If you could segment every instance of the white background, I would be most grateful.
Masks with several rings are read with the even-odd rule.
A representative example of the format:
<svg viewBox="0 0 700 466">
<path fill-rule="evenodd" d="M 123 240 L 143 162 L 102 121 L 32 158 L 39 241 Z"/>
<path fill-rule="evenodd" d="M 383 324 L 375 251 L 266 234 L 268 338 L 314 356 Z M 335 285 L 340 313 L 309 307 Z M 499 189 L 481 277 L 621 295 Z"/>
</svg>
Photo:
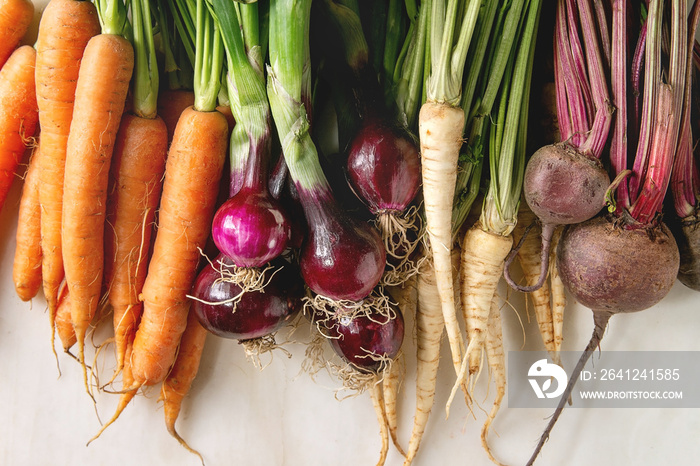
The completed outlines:
<svg viewBox="0 0 700 466">
<path fill-rule="evenodd" d="M 299 342 L 286 346 L 293 356 L 289 359 L 279 352 L 262 372 L 248 363 L 238 343 L 209 336 L 198 375 L 184 404 L 177 426 L 182 436 L 203 454 L 207 465 L 375 465 L 380 447 L 377 423 L 368 394 L 336 400 L 337 381 L 322 373 L 314 381 L 300 371 L 308 331 L 302 326 L 294 336 Z M 182 448 L 166 431 L 156 389 L 134 400 L 119 420 L 87 448 L 86 443 L 100 428 L 94 405 L 84 391 L 79 365 L 65 354 L 59 354 L 60 376 L 49 343 L 49 322 L 42 295 L 27 304 L 15 296 L 11 276 L 20 182 L 15 184 L 0 215 L 0 415 L 0 465 L 88 464 L 105 465 L 145 464 L 199 465 L 199 459 Z M 700 414 L 697 409 L 568 409 L 564 412 L 536 464 L 544 465 L 624 465 L 696 464 L 700 454 Z M 603 350 L 700 351 L 700 307 L 697 293 L 677 283 L 662 303 L 641 313 L 613 317 L 602 344 Z M 445 420 L 444 405 L 453 381 L 453 370 L 447 362 L 447 348 L 444 344 L 435 405 L 415 465 L 491 465 L 480 444 L 479 433 L 486 414 L 477 410 L 474 420 L 464 405 L 455 401 L 449 420 Z M 492 426 L 491 443 L 495 456 L 507 465 L 525 464 L 551 412 L 537 409 L 508 409 L 506 401 Z M 534 319 L 528 323 L 523 298 L 512 294 L 508 299 L 521 318 L 509 306 L 503 309 L 505 350 L 542 350 Z M 412 318 L 406 317 L 409 331 L 404 347 L 409 363 L 401 395 L 398 435 L 405 448 L 411 432 L 414 403 L 414 345 L 411 338 Z M 566 310 L 564 350 L 582 350 L 593 328 L 590 311 L 571 302 Z M 97 411 L 103 421 L 112 416 L 118 395 L 98 394 Z M 487 395 L 485 376 L 481 378 L 479 388 L 484 409 L 490 409 L 491 397 Z M 386 464 L 402 465 L 402 459 L 392 446 Z M 104 341 L 109 332 L 109 324 L 94 335 L 95 344 Z M 105 378 L 110 373 L 112 360 L 109 356 L 101 366 Z"/>
</svg>

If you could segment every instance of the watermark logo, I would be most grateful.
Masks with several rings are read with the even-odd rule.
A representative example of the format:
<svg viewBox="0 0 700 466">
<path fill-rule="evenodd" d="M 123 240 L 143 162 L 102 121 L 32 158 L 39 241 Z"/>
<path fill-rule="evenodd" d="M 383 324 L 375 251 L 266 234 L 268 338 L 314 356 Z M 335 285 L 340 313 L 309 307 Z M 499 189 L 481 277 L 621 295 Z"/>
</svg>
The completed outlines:
<svg viewBox="0 0 700 466">
<path fill-rule="evenodd" d="M 528 370 L 528 380 L 536 396 L 541 399 L 548 398 L 555 398 L 562 395 L 567 385 L 567 375 L 563 368 L 558 365 L 548 362 L 547 359 L 540 359 L 533 363 Z M 556 379 L 556 387 L 554 391 L 549 391 L 552 387 L 552 379 Z"/>
</svg>

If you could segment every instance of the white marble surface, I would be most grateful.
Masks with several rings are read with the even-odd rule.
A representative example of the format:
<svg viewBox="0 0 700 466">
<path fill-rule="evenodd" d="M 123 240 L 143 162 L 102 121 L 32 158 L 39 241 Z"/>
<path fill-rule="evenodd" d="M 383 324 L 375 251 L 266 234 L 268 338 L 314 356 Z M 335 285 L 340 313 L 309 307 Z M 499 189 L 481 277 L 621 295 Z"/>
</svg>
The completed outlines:
<svg viewBox="0 0 700 466">
<path fill-rule="evenodd" d="M 59 355 L 60 377 L 49 344 L 49 324 L 43 296 L 24 304 L 14 294 L 11 277 L 19 188 L 16 182 L 0 215 L 0 448 L 0 465 L 82 465 L 198 465 L 200 460 L 180 447 L 165 429 L 156 389 L 134 400 L 119 420 L 96 441 L 86 446 L 102 422 L 112 415 L 118 396 L 99 393 L 96 410 L 83 388 L 79 365 L 65 354 Z M 295 336 L 301 342 L 289 345 L 291 359 L 279 353 L 262 372 L 248 363 L 238 343 L 209 337 L 199 373 L 185 402 L 177 426 L 182 435 L 203 454 L 207 465 L 303 466 L 348 465 L 375 465 L 380 445 L 376 419 L 367 393 L 340 401 L 335 398 L 338 382 L 321 372 L 315 381 L 300 372 L 307 332 L 303 327 Z M 700 456 L 700 416 L 697 409 L 566 409 L 537 463 L 544 466 L 695 464 Z M 606 350 L 700 350 L 700 295 L 677 283 L 664 302 L 644 312 L 614 317 L 601 347 Z M 486 414 L 477 410 L 473 419 L 464 405 L 456 402 L 447 421 L 443 408 L 453 381 L 452 368 L 442 360 L 434 409 L 415 465 L 491 465 L 480 444 L 479 433 Z M 544 426 L 550 410 L 508 408 L 505 402 L 493 425 L 491 444 L 495 455 L 506 465 L 524 465 Z M 542 349 L 535 323 L 526 321 L 522 298 L 512 296 L 512 303 L 523 318 L 523 328 L 514 311 L 504 309 L 505 350 Z M 591 311 L 570 303 L 566 313 L 564 350 L 580 350 L 586 345 L 592 329 Z M 404 350 L 409 356 L 399 415 L 399 437 L 405 446 L 410 434 L 414 401 L 414 347 L 409 334 Z M 482 377 L 478 388 L 484 408 L 489 410 L 492 397 L 486 394 L 486 377 Z M 392 447 L 386 464 L 402 465 L 402 459 Z M 109 356 L 99 368 L 108 375 L 112 366 Z M 106 330 L 95 334 L 95 343 L 106 339 Z M 447 355 L 447 345 L 443 345 L 443 358 Z"/>
</svg>

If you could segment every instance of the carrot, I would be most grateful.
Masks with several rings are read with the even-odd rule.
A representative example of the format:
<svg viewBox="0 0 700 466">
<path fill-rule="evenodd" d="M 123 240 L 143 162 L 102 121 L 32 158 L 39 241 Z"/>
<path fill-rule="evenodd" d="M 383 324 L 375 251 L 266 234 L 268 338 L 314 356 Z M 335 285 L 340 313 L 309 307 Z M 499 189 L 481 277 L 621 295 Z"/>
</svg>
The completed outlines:
<svg viewBox="0 0 700 466">
<path fill-rule="evenodd" d="M 0 141 L 0 211 L 16 175 L 17 168 L 36 129 L 38 118 L 36 103 L 34 72 L 36 57 L 36 51 L 30 46 L 22 46 L 14 51 L 0 72 L 0 133 L 2 137 Z"/>
<path fill-rule="evenodd" d="M 29 0 L 0 0 L 0 68 L 2 68 L 27 31 L 34 15 L 34 4 Z"/>
<path fill-rule="evenodd" d="M 187 326 L 182 336 L 177 357 L 170 372 L 162 384 L 160 398 L 163 402 L 165 422 L 168 432 L 185 448 L 198 456 L 203 461 L 201 454 L 190 447 L 176 431 L 175 424 L 180 412 L 183 400 L 189 391 L 192 383 L 198 371 L 208 331 L 201 326 L 194 311 L 188 313 Z"/>
<path fill-rule="evenodd" d="M 208 237 L 216 203 L 229 139 L 228 123 L 225 117 L 215 109 L 220 87 L 224 53 L 222 40 L 203 0 L 196 0 L 196 49 L 194 69 L 195 104 L 183 111 L 177 124 L 166 162 L 165 175 L 159 213 L 158 227 L 152 255 L 142 293 L 144 305 L 141 321 L 135 336 L 131 362 L 136 386 L 153 385 L 164 380 L 175 360 L 179 343 L 186 326 L 191 301 L 188 296 L 196 277 L 197 266 Z"/>
<path fill-rule="evenodd" d="M 228 125 L 230 131 L 232 130 L 236 123 L 232 110 L 230 105 L 219 105 L 215 108 L 226 117 Z"/>
<path fill-rule="evenodd" d="M 102 434 L 108 427 L 114 423 L 136 395 L 139 389 L 124 389 L 120 394 L 120 398 L 118 402 L 117 408 L 111 419 L 102 426 L 96 435 L 91 438 L 87 443 L 88 445 Z M 121 372 L 122 376 L 122 387 L 131 387 L 134 381 L 131 369 L 130 358 L 133 342 L 129 341 L 127 344 L 125 362 Z"/>
<path fill-rule="evenodd" d="M 19 209 L 16 237 L 16 246 L 13 265 L 13 281 L 17 295 L 24 301 L 28 301 L 37 295 L 42 283 L 41 274 L 41 260 L 42 254 L 40 242 L 40 219 L 41 211 L 39 201 L 39 169 L 41 153 L 39 144 L 37 145 L 30 159 L 23 186 Z"/>
<path fill-rule="evenodd" d="M 54 321 L 57 305 L 58 289 L 64 277 L 61 232 L 64 171 L 68 135 L 73 112 L 73 105 L 80 64 L 87 41 L 100 31 L 96 8 L 91 2 L 72 0 L 51 0 L 44 11 L 40 22 L 36 47 L 37 52 L 35 77 L 37 101 L 42 138 L 42 155 L 39 169 L 41 216 L 42 276 L 44 294 L 48 303 L 52 346 L 54 337 Z"/>
<path fill-rule="evenodd" d="M 77 342 L 76 337 L 71 318 L 71 301 L 68 289 L 64 282 L 60 288 L 58 298 L 58 304 L 55 322 L 58 335 L 63 347 L 65 353 L 69 353 L 70 348 Z"/>
<path fill-rule="evenodd" d="M 117 358 L 117 373 L 123 367 L 127 341 L 133 338 L 143 305 L 139 298 L 145 280 L 156 210 L 160 197 L 167 150 L 167 128 L 161 118 L 143 118 L 127 113 L 123 118 L 117 135 L 112 163 L 106 217 L 108 225 L 105 230 L 105 257 L 104 276 L 108 291 L 108 299 L 112 306 Z"/>
<path fill-rule="evenodd" d="M 134 375 L 137 385 L 151 385 L 162 382 L 174 361 L 179 340 L 185 329 L 190 302 L 187 296 L 193 284 L 200 255 L 199 248 L 204 247 L 208 236 L 223 166 L 228 139 L 228 125 L 225 117 L 216 111 L 202 113 L 191 107 L 184 111 L 177 126 L 166 163 L 165 177 L 159 213 L 159 223 L 153 252 L 142 294 L 144 305 L 142 319 L 136 334 L 132 356 Z"/>
<path fill-rule="evenodd" d="M 389 443 L 389 436 L 388 427 L 383 396 L 382 383 L 377 381 L 372 383 L 369 390 L 373 405 L 380 429 L 381 446 L 380 453 L 380 457 L 377 463 L 377 466 L 381 466 L 385 464 L 388 453 Z"/>
<path fill-rule="evenodd" d="M 520 245 L 517 255 L 527 286 L 531 286 L 538 282 L 541 272 L 541 227 L 537 224 L 533 224 L 537 219 L 525 202 L 521 202 L 518 217 L 518 222 L 512 234 L 514 243 Z M 541 286 L 528 294 L 532 301 L 536 319 L 545 348 L 557 363 L 555 352 L 552 309 L 550 301 L 550 287 L 546 280 Z M 532 227 L 526 234 L 525 231 L 528 227 Z"/>
<path fill-rule="evenodd" d="M 76 90 L 74 112 L 67 144 L 63 200 L 62 234 L 65 275 L 71 298 L 71 315 L 77 339 L 79 361 L 83 364 L 85 377 L 84 340 L 89 325 L 96 312 L 101 297 L 104 260 L 104 232 L 110 164 L 119 123 L 124 107 L 134 63 L 133 49 L 129 41 L 118 34 L 102 34 L 94 36 L 87 44 L 81 65 Z M 98 78 L 105 75 L 112 77 L 108 80 Z"/>
<path fill-rule="evenodd" d="M 419 116 L 419 126 L 424 202 L 428 236 L 429 236 L 437 285 L 453 362 L 456 372 L 459 373 L 464 347 L 464 342 L 457 318 L 457 313 L 454 301 L 453 274 L 452 263 L 450 259 L 452 248 L 452 207 L 454 191 L 457 175 L 457 161 L 465 123 L 464 112 L 461 108 L 434 102 L 428 102 L 422 106 Z"/>
<path fill-rule="evenodd" d="M 168 130 L 168 142 L 172 141 L 177 123 L 183 111 L 194 104 L 194 92 L 190 90 L 180 89 L 174 90 L 165 90 L 159 93 L 157 113 L 161 116 Z"/>
<path fill-rule="evenodd" d="M 152 243 L 151 239 L 155 221 L 155 213 L 160 199 L 168 142 L 167 126 L 157 114 L 157 99 L 159 82 L 149 5 L 145 1 L 132 0 L 131 8 L 134 54 L 134 66 L 132 88 L 131 111 L 123 114 L 116 138 L 110 172 L 106 212 L 104 280 L 107 291 L 107 298 L 113 309 L 113 323 L 117 362 L 115 377 L 124 365 L 127 343 L 133 340 L 138 320 L 142 311 L 142 303 L 139 297 L 145 280 Z"/>
<path fill-rule="evenodd" d="M 502 401 L 505 395 L 506 383 L 505 356 L 503 345 L 501 315 L 501 311 L 498 304 L 498 295 L 494 294 L 491 305 L 487 327 L 485 346 L 489 368 L 491 375 L 494 380 L 496 388 L 496 394 L 491 411 L 489 413 L 481 431 L 481 439 L 482 445 L 491 460 L 496 464 L 501 465 L 495 458 L 492 453 L 487 440 L 489 429 L 500 407 Z"/>
</svg>

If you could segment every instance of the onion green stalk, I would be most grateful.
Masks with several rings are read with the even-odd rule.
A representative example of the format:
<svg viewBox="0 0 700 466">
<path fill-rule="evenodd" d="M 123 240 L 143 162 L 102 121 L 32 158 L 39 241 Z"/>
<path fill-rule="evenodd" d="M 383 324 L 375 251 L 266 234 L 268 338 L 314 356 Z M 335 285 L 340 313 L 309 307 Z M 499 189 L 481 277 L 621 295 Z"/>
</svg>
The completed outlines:
<svg viewBox="0 0 700 466">
<path fill-rule="evenodd" d="M 260 42 L 260 30 L 259 3 L 247 4 L 238 4 L 225 0 L 213 0 L 213 9 L 222 33 L 223 42 L 226 50 L 227 66 L 226 82 L 231 110 L 237 124 L 232 131 L 230 147 L 231 177 L 230 196 L 235 195 L 243 185 L 248 161 L 252 160 L 259 167 L 252 170 L 262 170 L 261 164 L 270 158 L 271 142 L 271 117 L 267 94 L 263 68 L 264 52 Z"/>
</svg>

